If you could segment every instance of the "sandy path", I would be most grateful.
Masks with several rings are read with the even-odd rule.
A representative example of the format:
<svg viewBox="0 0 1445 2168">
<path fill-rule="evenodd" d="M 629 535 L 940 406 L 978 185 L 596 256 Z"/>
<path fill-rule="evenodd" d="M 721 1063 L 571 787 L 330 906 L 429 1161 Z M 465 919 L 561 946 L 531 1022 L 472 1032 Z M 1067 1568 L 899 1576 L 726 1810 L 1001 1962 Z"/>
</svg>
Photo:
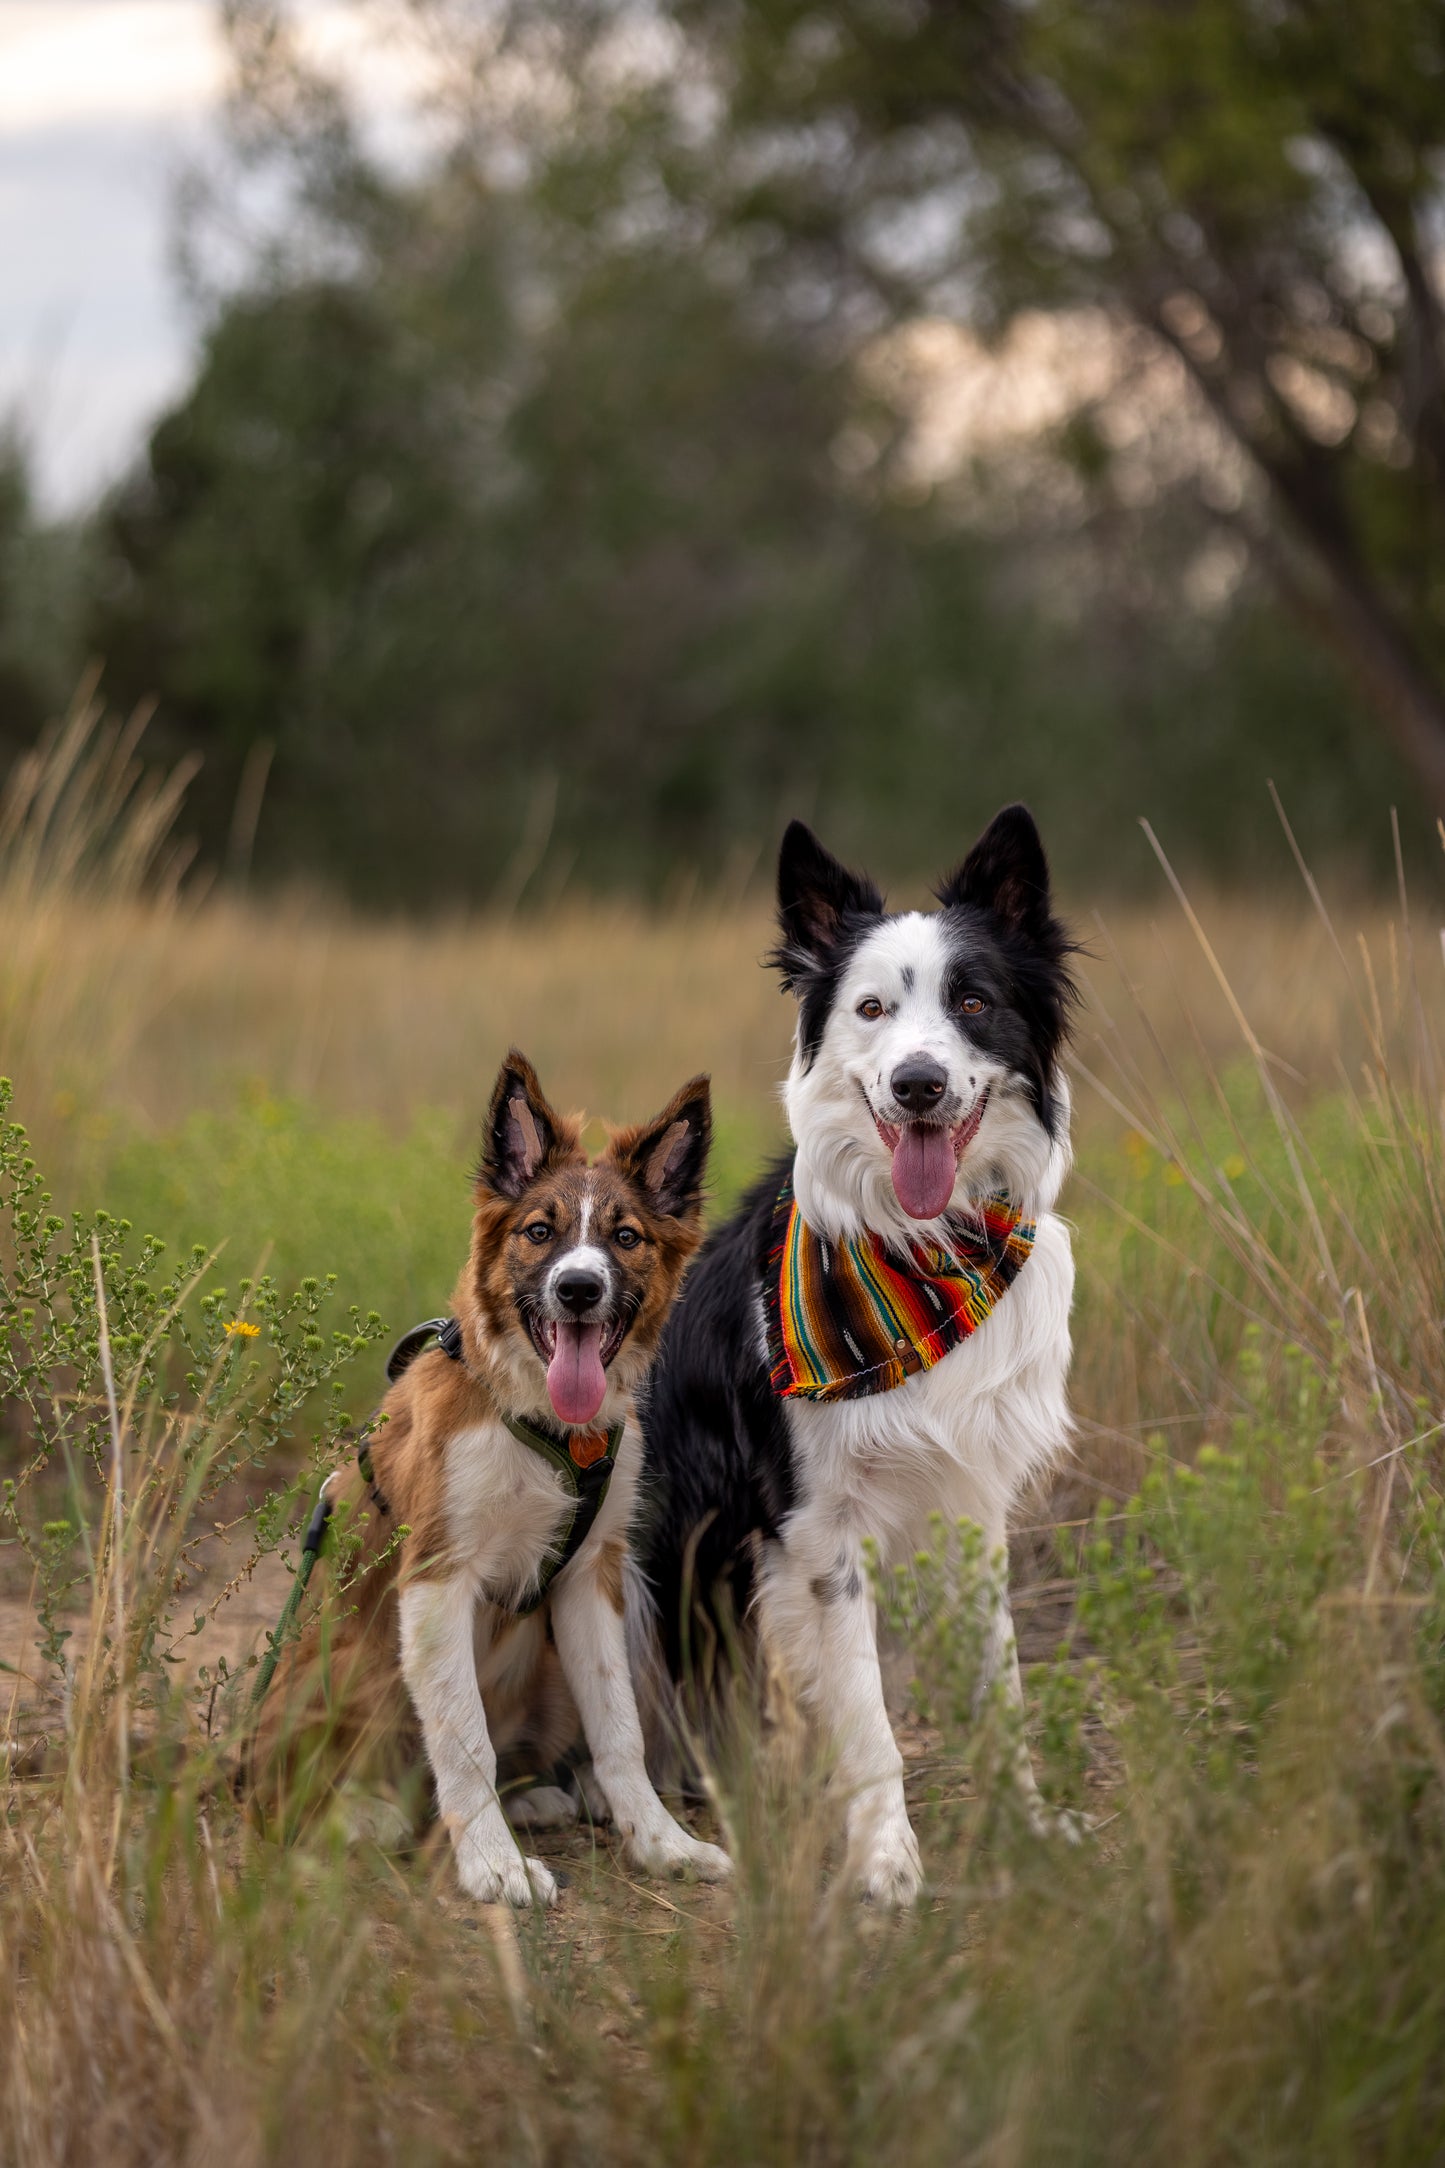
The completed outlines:
<svg viewBox="0 0 1445 2168">
<path fill-rule="evenodd" d="M 0 1718 L 0 1738 L 12 1742 L 11 1751 L 33 1756 L 38 1741 L 64 1736 L 64 1687 L 54 1667 L 45 1661 L 37 1641 L 37 1620 L 29 1600 L 0 1597 Z M 279 1556 L 262 1559 L 249 1579 L 223 1599 L 201 1633 L 181 1639 L 175 1649 L 182 1662 L 172 1669 L 177 1679 L 192 1683 L 203 1664 L 214 1671 L 221 1656 L 233 1671 L 263 1646 L 265 1634 L 276 1625 L 291 1579 Z M 219 1572 L 200 1581 L 193 1595 L 177 1604 L 176 1625 L 183 1627 L 192 1611 L 205 1608 L 225 1588 L 226 1576 Z M 88 1612 L 66 1616 L 70 1637 L 65 1650 L 73 1665 L 83 1661 L 92 1625 Z"/>
<path fill-rule="evenodd" d="M 37 1621 L 29 1600 L 0 1597 L 0 1740 L 11 1742 L 10 1752 L 33 1756 L 39 1741 L 60 1739 L 65 1729 L 62 1685 L 53 1667 L 46 1664 L 37 1645 Z M 233 1672 L 264 1647 L 264 1636 L 275 1626 L 290 1586 L 290 1573 L 276 1555 L 261 1560 L 248 1580 L 224 1597 L 202 1631 L 177 1643 L 176 1678 L 193 1681 L 203 1665 L 214 1671 L 221 1657 Z M 1021 1657 L 1025 1665 L 1053 1657 L 1072 1610 L 1073 1583 L 1055 1579 L 1015 1588 L 1014 1605 Z M 907 1664 L 896 1657 L 888 1664 L 890 1696 L 900 1715 L 900 1741 L 907 1759 L 937 1749 L 937 1737 L 922 1735 L 901 1711 L 906 1699 Z M 204 1608 L 224 1590 L 227 1575 L 219 1570 L 199 1582 L 193 1597 L 177 1605 L 177 1625 L 183 1625 L 189 1612 Z M 82 1660 L 91 1629 L 88 1613 L 68 1617 L 71 1636 L 66 1649 L 73 1663 Z"/>
</svg>

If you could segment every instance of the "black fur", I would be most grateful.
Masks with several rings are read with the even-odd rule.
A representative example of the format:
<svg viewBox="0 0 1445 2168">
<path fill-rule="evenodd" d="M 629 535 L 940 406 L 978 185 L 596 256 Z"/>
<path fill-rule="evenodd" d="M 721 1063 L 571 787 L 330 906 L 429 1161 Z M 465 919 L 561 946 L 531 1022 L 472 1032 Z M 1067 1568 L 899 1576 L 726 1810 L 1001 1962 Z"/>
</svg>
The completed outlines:
<svg viewBox="0 0 1445 2168">
<path fill-rule="evenodd" d="M 758 1293 L 763 1282 L 775 1199 L 791 1167 L 791 1158 L 772 1167 L 745 1197 L 733 1217 L 704 1243 L 665 1327 L 643 1406 L 648 1500 L 640 1552 L 658 1601 L 666 1658 L 674 1676 L 681 1676 L 685 1657 L 698 1654 L 690 1626 L 700 1611 L 725 1624 L 743 1619 L 752 1588 L 752 1534 L 775 1535 L 796 1496 L 784 1408 L 773 1395 L 758 1338 Z"/>
<path fill-rule="evenodd" d="M 948 996 L 959 1003 L 969 992 L 983 995 L 990 1005 L 982 1015 L 966 1018 L 967 1034 L 983 1051 L 997 1055 L 1025 1079 L 1036 1113 L 1051 1139 L 1057 1134 L 1058 1111 L 1051 1083 L 1078 997 L 1066 960 L 1078 948 L 1052 910 L 1048 864 L 1037 828 L 1026 806 L 1014 805 L 1001 810 L 954 873 L 934 890 L 945 912 L 955 964 Z"/>
<path fill-rule="evenodd" d="M 837 983 L 857 943 L 884 915 L 884 897 L 869 877 L 853 872 L 831 855 L 802 821 L 793 820 L 783 836 L 778 868 L 779 943 L 765 960 L 780 972 L 783 988 L 796 994 L 800 1007 L 800 1035 L 805 1066 L 813 1061 L 835 997 Z"/>
</svg>

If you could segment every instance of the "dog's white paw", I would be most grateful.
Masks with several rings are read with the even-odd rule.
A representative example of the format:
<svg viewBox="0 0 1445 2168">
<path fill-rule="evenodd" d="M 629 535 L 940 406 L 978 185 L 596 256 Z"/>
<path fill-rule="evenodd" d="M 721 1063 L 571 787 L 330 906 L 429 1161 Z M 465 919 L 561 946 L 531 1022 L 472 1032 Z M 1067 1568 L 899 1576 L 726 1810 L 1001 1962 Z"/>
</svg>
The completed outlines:
<svg viewBox="0 0 1445 2168">
<path fill-rule="evenodd" d="M 570 1826 L 578 1820 L 579 1804 L 574 1795 L 558 1786 L 535 1786 L 525 1791 L 508 1795 L 503 1802 L 507 1820 L 514 1829 L 533 1831 L 558 1829 Z"/>
<path fill-rule="evenodd" d="M 719 1847 L 692 1837 L 685 1831 L 675 1826 L 670 1829 L 635 1834 L 629 1838 L 627 1848 L 634 1862 L 647 1873 L 658 1876 L 691 1876 L 704 1882 L 717 1883 L 729 1879 L 733 1872 L 733 1864 L 728 1854 Z"/>
<path fill-rule="evenodd" d="M 910 1826 L 905 1821 L 900 1828 L 888 1827 L 878 1832 L 861 1852 L 855 1873 L 859 1894 L 865 1900 L 887 1910 L 904 1910 L 915 1904 L 923 1892 L 923 1875 L 917 1841 Z"/>
<path fill-rule="evenodd" d="M 557 1901 L 558 1885 L 542 1861 L 524 1857 L 509 1843 L 504 1857 L 486 1843 L 475 1840 L 469 1832 L 463 1834 L 456 1846 L 458 1876 L 466 1893 L 484 1903 L 504 1902 L 520 1910 L 537 1904 L 548 1908 Z"/>
</svg>

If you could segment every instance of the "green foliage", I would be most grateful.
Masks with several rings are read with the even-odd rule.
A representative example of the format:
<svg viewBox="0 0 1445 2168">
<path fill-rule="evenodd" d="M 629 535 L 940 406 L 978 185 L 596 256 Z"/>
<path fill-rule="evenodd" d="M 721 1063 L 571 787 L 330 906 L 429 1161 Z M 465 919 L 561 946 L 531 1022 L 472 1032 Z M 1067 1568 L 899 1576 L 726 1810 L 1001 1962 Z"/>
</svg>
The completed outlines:
<svg viewBox="0 0 1445 2168">
<path fill-rule="evenodd" d="M 0 771 L 31 744 L 45 722 L 68 702 L 84 661 L 82 621 L 94 597 L 94 567 L 84 526 L 45 522 L 33 501 L 25 446 L 20 432 L 0 419 Z"/>
<path fill-rule="evenodd" d="M 206 756 L 192 802 L 210 853 L 247 866 L 254 764 L 273 747 L 254 862 L 268 874 L 320 871 L 366 901 L 552 901 L 561 887 L 662 891 L 670 881 L 742 883 L 759 872 L 784 815 L 801 810 L 886 872 L 935 876 L 997 803 L 1026 795 L 1042 818 L 1063 877 L 1095 889 L 1148 876 L 1134 822 L 1145 804 L 1184 860 L 1257 875 L 1274 822 L 1262 785 L 1273 776 L 1304 834 L 1372 867 L 1388 852 L 1384 818 L 1362 835 L 1358 809 L 1400 796 L 1400 776 L 1327 661 L 1283 619 L 1252 571 L 1221 601 L 1194 594 L 1220 519 L 1172 481 L 1126 505 L 1105 432 L 1076 416 L 1052 499 L 1022 473 L 921 493 L 902 455 L 910 418 L 869 372 L 870 341 L 893 314 L 954 302 L 874 253 L 865 294 L 853 244 L 899 214 L 939 215 L 939 159 L 974 169 L 944 106 L 980 48 L 1025 35 L 1006 6 L 970 25 L 835 9 L 828 68 L 794 66 L 792 9 L 681 11 L 698 71 L 736 89 L 701 135 L 677 80 L 626 91 L 595 57 L 603 20 L 534 0 L 499 27 L 542 73 L 576 47 L 567 124 L 452 118 L 435 164 L 402 180 L 363 151 L 355 124 L 251 6 L 233 9 L 247 155 L 303 176 L 282 238 L 232 291 L 210 295 L 197 374 L 101 517 L 88 637 L 121 701 L 158 692 L 160 742 Z M 1001 148 L 985 188 L 960 188 L 980 261 L 1040 166 Z M 1070 298 L 1026 235 L 992 305 Z M 847 151 L 848 130 L 890 144 L 905 122 L 888 98 L 911 101 L 908 138 L 928 151 L 910 176 Z M 1050 175 L 1032 217 L 1065 232 L 1067 187 Z M 461 85 L 478 29 L 446 14 Z M 492 175 L 499 137 L 528 179 L 500 190 Z M 970 286 L 970 321 L 993 289 L 980 274 Z"/>
<path fill-rule="evenodd" d="M 295 1287 L 309 1260 L 319 1255 L 346 1257 L 345 1289 L 380 1314 L 391 1333 L 446 1309 L 467 1249 L 470 1225 L 470 1126 L 439 1110 L 417 1117 L 406 1135 L 397 1138 L 373 1118 L 344 1118 L 299 1100 L 279 1100 L 255 1086 L 226 1108 L 192 1113 L 176 1129 L 150 1134 L 111 1120 L 94 1124 L 68 1177 L 72 1192 L 107 1195 L 129 1223 L 156 1229 L 171 1255 L 188 1255 L 222 1227 L 226 1271 L 266 1271 L 275 1286 Z M 753 1123 L 723 1108 L 719 1111 L 709 1173 L 710 1211 L 721 1214 L 753 1176 L 763 1144 Z"/>
<path fill-rule="evenodd" d="M 755 0 L 722 9 L 682 0 L 677 12 L 713 60 L 730 99 L 720 193 L 774 278 L 805 266 L 894 314 L 938 309 L 1001 328 L 1021 309 L 1096 308 L 1142 329 L 1181 362 L 1213 424 L 1232 439 L 1269 492 L 1237 525 L 1257 537 L 1283 594 L 1343 657 L 1437 804 L 1445 781 L 1445 657 L 1437 599 L 1445 560 L 1445 380 L 1438 267 L 1433 260 L 1445 76 L 1445 22 L 1433 0 L 1378 0 L 1365 26 L 1350 6 L 1213 0 L 1178 8 L 1131 0 L 1081 7 L 1068 0 L 879 7 L 870 0 Z M 1085 436 L 1079 478 L 1127 524 L 1134 448 L 1129 430 Z M 1192 486 L 1211 523 L 1235 523 L 1242 488 L 1206 453 Z"/>
<path fill-rule="evenodd" d="M 174 1131 L 156 1136 L 123 1132 L 97 1147 L 89 1180 L 117 1201 L 132 1221 L 160 1229 L 173 1249 L 187 1249 L 217 1227 L 224 1228 L 227 1269 L 266 1269 L 278 1284 L 293 1287 L 310 1257 L 345 1256 L 347 1284 L 396 1331 L 446 1307 L 465 1253 L 470 1215 L 466 1151 L 453 1124 L 440 1114 L 419 1119 L 405 1138 L 394 1139 L 375 1120 L 341 1120 L 298 1102 L 279 1101 L 256 1089 L 225 1110 L 193 1113 Z"/>
<path fill-rule="evenodd" d="M 340 1405 L 344 1370 L 380 1336 L 381 1320 L 350 1305 L 339 1323 L 324 1321 L 336 1277 L 305 1276 L 287 1293 L 269 1272 L 239 1279 L 234 1292 L 215 1281 L 205 1244 L 195 1244 L 181 1269 L 165 1273 L 166 1242 L 151 1236 L 133 1244 L 131 1222 L 103 1210 L 67 1219 L 53 1209 L 21 1125 L 8 1119 L 11 1085 L 0 1078 L 0 1443 L 7 1463 L 0 1514 L 30 1571 L 47 1657 L 68 1674 L 62 1613 L 82 1577 L 95 1581 L 118 1547 L 113 1515 L 122 1510 L 168 1561 L 130 1618 L 133 1650 L 110 1649 L 116 1678 L 134 1661 L 153 1695 L 158 1636 L 171 1652 L 184 1630 L 175 1623 L 175 1604 L 194 1574 L 205 1515 L 235 1501 L 235 1485 L 260 1472 L 281 1480 L 239 1517 L 255 1539 L 251 1562 L 280 1543 L 294 1498 L 287 1476 L 309 1423 L 311 1458 L 329 1466 L 351 1417 Z M 63 1481 L 64 1518 L 45 1511 Z"/>
<path fill-rule="evenodd" d="M 1097 1689 L 1115 1711 L 1129 1711 L 1128 1728 L 1156 1773 L 1166 1741 L 1200 1779 L 1225 1791 L 1256 1765 L 1263 1737 L 1300 1670 L 1319 1657 L 1326 1594 L 1360 1570 L 1360 1492 L 1330 1467 L 1324 1447 L 1339 1394 L 1339 1375 L 1322 1377 L 1297 1349 L 1286 1350 L 1280 1374 L 1271 1376 L 1252 1331 L 1239 1358 L 1237 1375 L 1246 1411 L 1235 1418 L 1229 1448 L 1205 1446 L 1191 1464 L 1171 1463 L 1158 1439 L 1151 1448 L 1158 1464 L 1120 1514 L 1102 1506 L 1087 1551 L 1077 1610 L 1079 1633 L 1098 1656 Z M 1129 1739 L 1119 1740 L 1128 1766 Z"/>
</svg>

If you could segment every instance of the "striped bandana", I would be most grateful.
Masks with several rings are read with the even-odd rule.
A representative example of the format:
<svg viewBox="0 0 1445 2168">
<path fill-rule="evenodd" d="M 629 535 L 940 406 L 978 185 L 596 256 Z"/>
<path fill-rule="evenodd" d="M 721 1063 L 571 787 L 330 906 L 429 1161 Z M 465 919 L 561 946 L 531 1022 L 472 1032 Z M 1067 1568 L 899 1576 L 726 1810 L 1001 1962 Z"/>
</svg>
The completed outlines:
<svg viewBox="0 0 1445 2168">
<path fill-rule="evenodd" d="M 1029 1258 L 1036 1231 L 1002 1191 L 981 1200 L 980 1222 L 949 1214 L 946 1222 L 953 1253 L 920 1243 L 907 1258 L 892 1252 L 872 1233 L 842 1245 L 823 1240 L 807 1227 L 797 1206 L 790 1178 L 780 1190 L 774 1211 L 766 1292 L 767 1330 L 773 1394 L 827 1402 L 888 1392 L 937 1362 L 983 1324 Z"/>
</svg>

